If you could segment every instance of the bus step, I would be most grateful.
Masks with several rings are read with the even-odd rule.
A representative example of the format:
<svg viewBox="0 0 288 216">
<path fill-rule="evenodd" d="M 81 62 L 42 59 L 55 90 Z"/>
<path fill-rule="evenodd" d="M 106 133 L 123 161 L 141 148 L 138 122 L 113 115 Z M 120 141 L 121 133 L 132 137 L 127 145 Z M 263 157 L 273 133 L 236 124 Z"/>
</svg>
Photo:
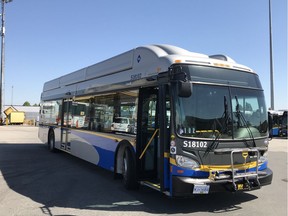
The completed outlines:
<svg viewBox="0 0 288 216">
<path fill-rule="evenodd" d="M 140 184 L 143 185 L 144 185 L 158 191 L 160 191 L 160 184 L 158 183 L 154 183 L 147 181 L 141 181 Z"/>
</svg>

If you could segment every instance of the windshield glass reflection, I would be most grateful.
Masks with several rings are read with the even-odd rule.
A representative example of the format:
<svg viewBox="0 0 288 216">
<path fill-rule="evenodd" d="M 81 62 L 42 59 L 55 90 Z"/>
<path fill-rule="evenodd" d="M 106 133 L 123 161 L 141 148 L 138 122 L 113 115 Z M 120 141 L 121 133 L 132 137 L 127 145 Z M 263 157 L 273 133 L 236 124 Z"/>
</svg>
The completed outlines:
<svg viewBox="0 0 288 216">
<path fill-rule="evenodd" d="M 193 92 L 191 96 L 187 98 L 183 98 L 176 96 L 175 113 L 175 120 L 178 134 L 182 136 L 217 139 L 231 139 L 254 138 L 267 135 L 267 130 L 268 126 L 267 115 L 264 99 L 263 91 L 219 86 L 193 84 Z"/>
</svg>

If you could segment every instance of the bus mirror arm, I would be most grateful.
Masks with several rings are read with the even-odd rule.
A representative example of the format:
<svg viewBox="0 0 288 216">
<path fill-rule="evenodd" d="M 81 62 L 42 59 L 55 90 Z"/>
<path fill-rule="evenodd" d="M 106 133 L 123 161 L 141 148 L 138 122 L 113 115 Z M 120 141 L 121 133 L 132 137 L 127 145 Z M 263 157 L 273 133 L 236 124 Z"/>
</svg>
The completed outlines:
<svg viewBox="0 0 288 216">
<path fill-rule="evenodd" d="M 177 82 L 178 92 L 178 96 L 181 97 L 190 97 L 192 94 L 192 83 L 187 80 L 188 81 L 184 81 L 180 80 L 178 81 Z"/>
</svg>

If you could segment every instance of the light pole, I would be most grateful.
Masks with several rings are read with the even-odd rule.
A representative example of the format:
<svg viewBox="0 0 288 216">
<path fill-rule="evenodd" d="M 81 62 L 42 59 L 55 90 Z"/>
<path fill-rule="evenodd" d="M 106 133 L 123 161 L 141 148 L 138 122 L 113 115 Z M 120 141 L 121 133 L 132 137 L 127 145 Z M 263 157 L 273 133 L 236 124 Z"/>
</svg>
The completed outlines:
<svg viewBox="0 0 288 216">
<path fill-rule="evenodd" d="M 2 11 L 1 16 L 1 40 L 1 74 L 0 79 L 1 77 L 0 86 L 0 124 L 4 123 L 3 122 L 3 116 L 4 98 L 4 79 L 5 61 L 5 4 L 13 1 L 11 0 L 1 0 Z"/>
<path fill-rule="evenodd" d="M 269 35 L 270 59 L 270 89 L 271 105 L 271 109 L 274 110 L 274 83 L 273 66 L 273 54 L 272 37 L 272 26 L 271 9 L 271 0 L 269 0 Z"/>
</svg>

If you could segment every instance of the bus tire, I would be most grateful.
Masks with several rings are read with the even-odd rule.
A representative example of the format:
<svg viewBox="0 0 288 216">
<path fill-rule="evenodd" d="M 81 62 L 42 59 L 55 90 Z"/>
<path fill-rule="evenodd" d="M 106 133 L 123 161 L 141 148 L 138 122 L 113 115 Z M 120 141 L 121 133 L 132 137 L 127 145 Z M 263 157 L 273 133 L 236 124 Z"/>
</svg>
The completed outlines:
<svg viewBox="0 0 288 216">
<path fill-rule="evenodd" d="M 122 172 L 123 178 L 123 182 L 126 189 L 131 190 L 137 189 L 139 186 L 139 185 L 136 180 L 136 172 L 135 161 L 133 160 L 132 151 L 127 148 L 126 147 L 123 157 L 123 168 Z"/>
<path fill-rule="evenodd" d="M 48 136 L 48 150 L 51 152 L 56 152 L 55 145 L 55 138 L 53 130 L 50 130 Z"/>
</svg>

